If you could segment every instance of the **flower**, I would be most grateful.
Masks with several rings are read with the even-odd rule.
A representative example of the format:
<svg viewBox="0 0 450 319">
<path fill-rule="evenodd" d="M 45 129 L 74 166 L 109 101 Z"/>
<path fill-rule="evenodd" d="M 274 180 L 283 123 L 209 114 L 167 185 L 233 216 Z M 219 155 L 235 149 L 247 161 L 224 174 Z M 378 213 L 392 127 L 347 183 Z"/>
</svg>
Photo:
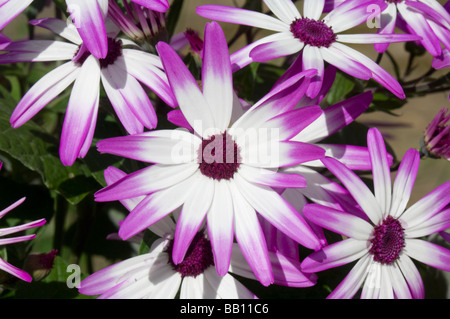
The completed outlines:
<svg viewBox="0 0 450 319">
<path fill-rule="evenodd" d="M 401 86 L 393 77 L 376 63 L 366 56 L 342 43 L 386 43 L 416 40 L 420 37 L 403 34 L 347 34 L 341 33 L 366 21 L 371 13 L 367 8 L 371 5 L 377 5 L 384 9 L 387 5 L 384 1 L 356 0 L 350 0 L 335 8 L 320 20 L 324 7 L 325 0 L 304 0 L 303 17 L 291 1 L 265 0 L 265 3 L 277 18 L 261 13 L 239 8 L 216 5 L 207 5 L 196 7 L 196 13 L 203 17 L 225 22 L 242 24 L 277 32 L 262 38 L 234 53 L 233 63 L 237 64 L 240 68 L 254 61 L 262 62 L 285 56 L 289 56 L 301 52 L 303 69 L 318 69 L 318 74 L 308 89 L 307 96 L 315 97 L 319 91 L 323 80 L 324 60 L 352 76 L 361 79 L 367 80 L 371 78 L 383 85 L 398 97 L 404 99 L 405 95 Z"/>
<path fill-rule="evenodd" d="M 21 225 L 15 226 L 0 229 L 0 236 L 4 236 L 12 234 L 32 228 L 42 226 L 47 222 L 44 218 Z M 16 277 L 28 282 L 32 282 L 32 277 L 26 272 L 10 264 L 1 258 L 0 259 L 0 269 Z M 36 237 L 35 233 L 30 235 L 25 235 L 16 237 L 0 238 L 0 246 L 6 245 L 19 242 L 30 240 Z M 13 209 L 15 208 L 24 202 L 26 198 L 23 197 L 0 212 L 0 219 Z M 0 168 L 1 170 L 2 163 L 0 163 Z"/>
<path fill-rule="evenodd" d="M 309 219 L 318 225 L 343 235 L 346 239 L 329 245 L 305 258 L 301 264 L 304 272 L 317 272 L 352 262 L 357 260 L 352 270 L 327 298 L 352 298 L 363 284 L 361 298 L 424 298 L 424 287 L 419 273 L 411 258 L 443 270 L 450 271 L 450 250 L 418 238 L 444 230 L 450 226 L 450 210 L 445 208 L 450 201 L 450 181 L 443 184 L 406 209 L 407 205 L 417 173 L 420 160 L 418 151 L 411 149 L 406 152 L 398 170 L 393 186 L 391 187 L 390 171 L 388 166 L 385 145 L 380 132 L 375 128 L 371 128 L 368 133 L 367 141 L 373 168 L 374 195 L 369 189 L 357 176 L 344 165 L 335 159 L 327 158 L 322 160 L 327 168 L 343 183 L 365 214 L 364 219 L 340 210 L 316 204 L 306 205 L 303 212 Z"/>
<path fill-rule="evenodd" d="M 450 15 L 442 5 L 437 0 L 423 0 L 419 1 L 415 0 L 408 1 L 402 0 L 384 0 L 388 4 L 382 11 L 379 7 L 375 12 L 380 16 L 376 17 L 379 23 L 378 30 L 378 34 L 393 34 L 396 26 L 404 31 L 421 37 L 420 44 L 432 55 L 436 57 L 441 54 L 441 42 L 445 47 L 450 48 L 450 44 L 449 40 L 450 34 Z M 376 51 L 383 53 L 388 47 L 390 43 L 376 43 L 374 46 Z M 344 0 L 334 0 L 334 8 L 346 1 Z"/>
<path fill-rule="evenodd" d="M 113 1 L 109 1 L 108 14 L 112 21 L 132 40 L 144 44 L 146 40 L 151 40 L 151 43 L 156 43 L 160 40 L 167 42 L 167 35 L 165 31 L 165 26 L 166 22 L 165 11 L 161 11 L 153 10 L 147 7 L 143 7 L 135 3 L 131 3 L 131 5 L 125 2 L 127 11 L 124 13 L 117 3 Z"/>
<path fill-rule="evenodd" d="M 171 253 L 174 247 L 174 234 L 177 226 L 171 216 L 167 216 L 157 223 L 150 226 L 150 230 L 160 237 L 153 244 L 148 253 L 136 256 L 103 269 L 89 276 L 80 283 L 79 292 L 86 295 L 99 295 L 99 298 L 159 298 L 170 299 L 175 297 L 180 290 L 180 299 L 186 299 L 205 298 L 252 299 L 257 297 L 252 293 L 229 273 L 220 277 L 214 269 L 214 260 L 210 241 L 203 227 L 195 234 L 183 260 L 175 265 Z M 293 250 L 293 242 L 284 237 L 282 246 L 278 234 L 267 224 L 265 230 L 272 245 L 269 257 L 275 271 L 275 282 L 294 287 L 303 287 L 315 284 L 315 275 L 305 276 L 299 269 L 300 264 Z M 251 269 L 246 262 L 237 243 L 233 245 L 230 272 L 248 278 L 255 279 Z M 110 166 L 105 172 L 105 178 L 108 185 L 126 176 L 125 172 Z M 144 198 L 140 197 L 123 200 L 122 204 L 130 211 Z M 180 210 L 178 209 L 172 214 L 176 221 L 179 217 Z"/>
<path fill-rule="evenodd" d="M 305 181 L 301 175 L 278 173 L 275 169 L 324 157 L 324 150 L 316 146 L 289 140 L 321 114 L 320 107 L 314 106 L 297 110 L 292 110 L 305 91 L 313 71 L 305 71 L 290 79 L 269 93 L 244 114 L 232 114 L 237 108 L 233 108 L 232 71 L 225 36 L 217 22 L 210 22 L 205 27 L 202 74 L 202 92 L 180 57 L 167 43 L 159 42 L 157 48 L 171 86 L 185 118 L 193 129 L 194 133 L 179 129 L 173 130 L 161 130 L 100 140 L 97 144 L 98 151 L 154 164 L 128 175 L 117 182 L 95 193 L 96 201 L 112 201 L 146 195 L 119 227 L 119 235 L 124 239 L 130 238 L 179 207 L 183 207 L 174 238 L 173 259 L 175 264 L 180 263 L 204 219 L 206 219 L 218 275 L 224 275 L 228 272 L 234 234 L 244 254 L 259 280 L 266 285 L 274 282 L 264 237 L 255 211 L 281 231 L 301 244 L 312 249 L 318 249 L 320 245 L 316 236 L 297 211 L 270 187 L 305 187 Z"/>
<path fill-rule="evenodd" d="M 433 119 L 426 129 L 424 134 L 423 143 L 423 147 L 421 147 L 421 152 L 425 155 L 438 158 L 442 157 L 450 161 L 450 114 L 448 109 L 442 108 L 438 113 Z"/>
<path fill-rule="evenodd" d="M 175 101 L 162 68 L 160 59 L 155 55 L 136 49 L 123 47 L 123 44 L 130 44 L 129 40 L 117 38 L 113 35 L 108 39 L 109 50 L 105 59 L 98 59 L 90 54 L 73 25 L 54 18 L 31 20 L 31 24 L 48 29 L 72 42 L 41 40 L 30 40 L 13 42 L 6 47 L 7 53 L 0 55 L 0 63 L 7 63 L 70 60 L 57 67 L 35 83 L 19 102 L 11 116 L 10 123 L 15 128 L 21 126 L 30 119 L 46 105 L 74 82 L 67 109 L 61 135 L 60 150 L 60 158 L 62 163 L 69 166 L 73 164 L 77 157 L 83 158 L 90 148 L 96 125 L 101 83 L 120 121 L 128 133 L 142 133 L 145 127 L 151 129 L 156 127 L 157 117 L 149 98 L 139 81 L 149 87 L 163 100 L 169 105 L 176 106 Z"/>
<path fill-rule="evenodd" d="M 108 8 L 109 0 L 66 0 L 67 8 L 77 28 L 78 32 L 86 47 L 91 53 L 94 56 L 99 59 L 105 59 L 107 56 L 109 51 L 109 47 L 107 31 L 105 25 L 105 18 L 108 12 Z M 144 6 L 152 10 L 160 12 L 166 12 L 169 6 L 168 1 L 166 0 L 130 0 L 136 4 Z M 127 1 L 124 1 L 124 5 L 128 7 Z"/>
<path fill-rule="evenodd" d="M 386 1 L 388 4 L 387 8 L 381 12 L 381 17 L 380 21 L 381 25 L 379 31 L 380 34 L 388 34 L 393 33 L 395 26 L 399 26 L 402 29 L 413 34 L 417 34 L 422 38 L 419 42 L 432 56 L 439 56 L 441 53 L 441 42 L 446 48 L 450 48 L 450 15 L 438 1 L 434 0 L 416 1 Z M 384 52 L 387 48 L 389 44 L 375 44 L 375 49 L 379 52 Z"/>
</svg>

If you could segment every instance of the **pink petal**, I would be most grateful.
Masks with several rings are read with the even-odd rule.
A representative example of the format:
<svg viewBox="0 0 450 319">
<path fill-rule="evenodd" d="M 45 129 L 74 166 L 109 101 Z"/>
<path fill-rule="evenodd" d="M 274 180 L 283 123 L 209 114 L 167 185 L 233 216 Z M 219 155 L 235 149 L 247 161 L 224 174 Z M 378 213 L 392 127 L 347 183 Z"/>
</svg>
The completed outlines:
<svg viewBox="0 0 450 319">
<path fill-rule="evenodd" d="M 202 84 L 204 96 L 211 108 L 211 112 L 214 118 L 216 125 L 214 126 L 223 131 L 229 126 L 232 110 L 233 100 L 233 83 L 230 59 L 228 48 L 225 36 L 219 24 L 215 22 L 210 22 L 205 26 L 204 47 L 204 54 L 202 68 Z"/>
<path fill-rule="evenodd" d="M 200 174 L 192 181 L 190 195 L 184 203 L 180 214 L 177 220 L 173 248 L 172 259 L 175 264 L 181 263 L 192 241 L 192 240 L 199 230 L 211 205 L 213 198 L 215 189 L 213 180 L 202 176 Z"/>
<path fill-rule="evenodd" d="M 367 135 L 367 142 L 372 168 L 374 188 L 375 196 L 383 212 L 385 212 L 385 217 L 391 207 L 391 193 L 392 195 L 390 172 L 385 144 L 382 136 L 378 129 L 374 128 L 370 128 Z"/>
<path fill-rule="evenodd" d="M 272 273 L 272 269 L 264 236 L 255 211 L 242 196 L 234 183 L 229 183 L 234 209 L 236 241 L 239 245 L 241 251 L 256 277 L 264 286 L 270 285 L 274 280 Z"/>
<path fill-rule="evenodd" d="M 214 181 L 214 196 L 211 205 L 207 214 L 207 222 L 208 232 L 212 247 L 214 256 L 214 261 L 217 272 L 219 276 L 224 276 L 229 270 L 234 233 L 234 226 L 235 220 L 231 194 L 228 181 L 223 180 L 221 181 Z"/>
<path fill-rule="evenodd" d="M 378 224 L 383 215 L 380 206 L 375 197 L 370 190 L 354 172 L 350 170 L 343 164 L 336 160 L 332 158 L 326 158 L 321 160 L 327 168 L 341 181 L 374 224 Z"/>
<path fill-rule="evenodd" d="M 102 13 L 97 1 L 87 0 L 66 0 L 67 8 L 70 13 L 80 35 L 88 49 L 96 58 L 100 59 L 105 58 L 108 52 L 108 44 L 105 24 Z"/>
<path fill-rule="evenodd" d="M 80 151 L 88 136 L 91 124 L 92 118 L 96 116 L 99 104 L 100 84 L 100 69 L 99 62 L 93 56 L 89 56 L 83 64 L 81 68 L 80 73 L 75 81 L 69 101 L 65 117 L 61 135 L 60 156 L 62 163 L 67 166 L 71 166 L 79 155 Z"/>
</svg>

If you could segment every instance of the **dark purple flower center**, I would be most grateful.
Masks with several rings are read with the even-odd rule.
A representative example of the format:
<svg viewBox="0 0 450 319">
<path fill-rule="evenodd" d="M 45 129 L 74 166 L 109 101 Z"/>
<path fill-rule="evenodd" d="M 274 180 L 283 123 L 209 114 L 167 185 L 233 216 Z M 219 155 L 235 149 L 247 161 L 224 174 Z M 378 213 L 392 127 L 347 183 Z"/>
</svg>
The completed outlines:
<svg viewBox="0 0 450 319">
<path fill-rule="evenodd" d="M 384 0 L 388 3 L 395 3 L 396 4 L 401 2 L 405 0 Z"/>
<path fill-rule="evenodd" d="M 397 260 L 404 246 L 405 241 L 404 236 L 404 230 L 398 220 L 390 216 L 389 216 L 379 225 L 374 228 L 373 237 L 371 241 L 372 245 L 369 251 L 372 255 L 373 253 L 374 260 L 383 264 L 390 264 L 396 260 Z"/>
<path fill-rule="evenodd" d="M 173 243 L 171 240 L 167 250 L 169 257 L 168 263 L 170 263 L 173 269 L 181 274 L 182 277 L 190 276 L 195 277 L 201 274 L 209 267 L 214 265 L 214 261 L 212 249 L 210 241 L 206 238 L 203 233 L 197 233 L 193 239 L 187 251 L 183 261 L 178 264 L 174 264 L 172 259 Z"/>
<path fill-rule="evenodd" d="M 336 41 L 336 36 L 332 30 L 332 28 L 328 26 L 323 22 L 307 18 L 300 18 L 302 19 L 297 19 L 291 24 L 290 29 L 294 36 L 306 44 L 317 47 L 329 47 L 332 43 Z"/>
<path fill-rule="evenodd" d="M 228 180 L 234 177 L 234 173 L 238 170 L 241 160 L 240 153 L 240 149 L 230 135 L 226 132 L 214 135 L 207 139 L 202 139 L 202 144 L 198 151 L 198 156 L 199 168 L 202 174 L 209 177 L 217 180 L 226 179 Z"/>
<path fill-rule="evenodd" d="M 116 39 L 108 38 L 108 52 L 106 57 L 102 59 L 99 59 L 100 67 L 105 68 L 110 65 L 114 63 L 118 57 L 122 55 L 122 42 L 120 39 Z M 79 48 L 77 52 L 72 60 L 79 65 L 82 65 L 87 58 L 89 57 L 90 53 L 83 43 Z"/>
</svg>

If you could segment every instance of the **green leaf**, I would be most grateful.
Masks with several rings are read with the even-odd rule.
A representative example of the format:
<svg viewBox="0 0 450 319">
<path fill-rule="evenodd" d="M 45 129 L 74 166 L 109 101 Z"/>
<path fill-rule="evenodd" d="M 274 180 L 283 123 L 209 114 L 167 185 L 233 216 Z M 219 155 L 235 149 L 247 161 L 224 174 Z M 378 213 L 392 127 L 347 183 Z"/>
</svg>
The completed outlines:
<svg viewBox="0 0 450 319">
<path fill-rule="evenodd" d="M 166 26 L 168 32 L 170 36 L 172 36 L 176 27 L 176 25 L 179 19 L 179 17 L 181 13 L 184 2 L 184 0 L 174 0 L 170 6 L 170 8 L 167 15 Z"/>
<path fill-rule="evenodd" d="M 98 185 L 87 167 L 78 162 L 69 167 L 65 167 L 60 161 L 58 152 L 59 144 L 58 140 L 46 132 L 44 128 L 30 121 L 18 128 L 12 128 L 9 121 L 9 117 L 15 105 L 11 105 L 12 97 L 0 99 L 0 151 L 6 153 L 18 161 L 27 168 L 38 173 L 41 177 L 43 182 L 48 189 L 53 190 L 65 197 L 70 203 L 74 205 L 81 201 L 86 195 L 98 189 Z M 2 91 L 2 95 L 5 96 L 6 92 Z"/>
<path fill-rule="evenodd" d="M 332 105 L 345 99 L 346 95 L 350 93 L 355 87 L 355 82 L 350 78 L 340 72 L 336 72 L 336 77 L 331 88 L 330 89 L 327 95 L 327 104 Z"/>
</svg>

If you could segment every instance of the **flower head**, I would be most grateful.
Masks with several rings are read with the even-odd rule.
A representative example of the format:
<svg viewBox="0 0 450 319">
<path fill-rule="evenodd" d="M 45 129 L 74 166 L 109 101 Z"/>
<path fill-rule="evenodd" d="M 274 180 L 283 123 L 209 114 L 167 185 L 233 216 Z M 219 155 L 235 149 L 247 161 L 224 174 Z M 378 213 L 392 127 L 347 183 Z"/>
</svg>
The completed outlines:
<svg viewBox="0 0 450 319">
<path fill-rule="evenodd" d="M 200 228 L 194 235 L 182 261 L 174 262 L 173 257 L 173 251 L 175 247 L 174 237 L 177 227 L 174 221 L 179 220 L 181 210 L 177 209 L 172 214 L 151 225 L 149 229 L 160 237 L 152 245 L 149 252 L 118 263 L 101 270 L 89 276 L 80 283 L 80 293 L 87 295 L 97 295 L 101 298 L 175 298 L 178 292 L 181 299 L 201 298 L 205 299 L 216 298 L 242 299 L 257 298 L 230 274 L 233 273 L 251 279 L 256 279 L 251 269 L 243 255 L 238 244 L 234 243 L 232 249 L 230 272 L 220 277 L 215 270 L 214 259 L 211 242 L 204 226 Z M 274 271 L 274 283 L 294 287 L 307 287 L 315 284 L 316 276 L 303 274 L 300 270 L 300 265 L 297 256 L 288 249 L 296 244 L 279 234 L 269 225 L 262 222 L 265 233 L 268 239 L 269 258 Z M 111 166 L 105 172 L 105 179 L 108 186 L 127 176 L 124 172 Z M 130 212 L 143 200 L 144 196 L 120 201 Z"/>
<path fill-rule="evenodd" d="M 317 105 L 293 110 L 296 104 L 304 94 L 313 71 L 306 71 L 291 78 L 266 95 L 248 111 L 242 114 L 242 108 L 233 108 L 233 103 L 239 103 L 233 97 L 231 64 L 225 37 L 219 25 L 214 22 L 206 24 L 202 71 L 202 91 L 177 53 L 167 44 L 159 43 L 157 47 L 170 83 L 185 118 L 192 128 L 192 132 L 180 129 L 155 131 L 123 137 L 117 137 L 99 141 L 97 145 L 99 151 L 155 164 L 130 174 L 96 193 L 96 201 L 111 201 L 146 195 L 121 225 L 118 233 L 123 239 L 127 239 L 156 222 L 177 208 L 183 207 L 174 238 L 173 259 L 175 264 L 181 262 L 192 240 L 205 219 L 214 255 L 214 263 L 220 276 L 229 270 L 231 251 L 235 237 L 259 280 L 266 285 L 274 282 L 265 241 L 256 212 L 284 233 L 306 247 L 317 250 L 320 246 L 316 236 L 297 211 L 270 187 L 305 187 L 305 180 L 301 175 L 277 172 L 278 168 L 322 158 L 325 152 L 321 147 L 289 140 L 323 113 Z"/>
<path fill-rule="evenodd" d="M 63 165 L 72 165 L 78 157 L 83 158 L 90 148 L 96 125 L 100 96 L 100 83 L 101 83 L 121 123 L 128 133 L 139 133 L 144 131 L 144 127 L 151 129 L 156 127 L 157 117 L 151 102 L 141 83 L 149 87 L 169 105 L 175 106 L 176 102 L 170 89 L 159 58 L 155 55 L 139 50 L 123 46 L 131 41 L 116 37 L 114 31 L 108 39 L 108 50 L 105 58 L 99 59 L 92 55 L 72 24 L 53 18 L 30 21 L 34 25 L 39 26 L 50 30 L 71 42 L 40 40 L 29 40 L 13 42 L 5 48 L 7 53 L 0 55 L 0 63 L 32 62 L 68 60 L 67 62 L 57 67 L 34 84 L 17 105 L 10 119 L 12 127 L 19 127 L 29 120 L 61 92 L 74 83 L 70 97 L 61 134 L 60 157 Z"/>
<path fill-rule="evenodd" d="M 421 151 L 423 154 L 438 158 L 442 157 L 450 161 L 450 114 L 448 109 L 442 108 L 438 113 L 433 119 L 426 129 L 424 134 L 423 145 Z"/>
<path fill-rule="evenodd" d="M 303 69 L 317 69 L 318 73 L 308 89 L 307 96 L 314 97 L 319 93 L 323 80 L 324 62 L 331 64 L 354 77 L 367 80 L 371 78 L 383 85 L 401 99 L 405 97 L 402 87 L 392 76 L 371 59 L 359 52 L 349 47 L 344 43 L 387 43 L 417 40 L 421 37 L 402 34 L 347 34 L 341 33 L 366 21 L 372 12 L 366 8 L 371 5 L 377 5 L 384 9 L 387 5 L 384 1 L 350 0 L 338 6 L 321 18 L 325 4 L 325 0 L 304 0 L 302 16 L 292 1 L 265 0 L 264 2 L 275 15 L 274 17 L 261 13 L 243 9 L 218 5 L 206 5 L 197 7 L 196 12 L 201 16 L 219 21 L 242 24 L 277 32 L 260 39 L 233 54 L 232 62 L 240 69 L 253 61 L 263 62 L 277 58 L 291 55 L 301 52 Z"/>
<path fill-rule="evenodd" d="M 418 260 L 436 268 L 449 271 L 450 250 L 418 238 L 447 229 L 450 225 L 450 209 L 446 207 L 449 203 L 450 181 L 443 184 L 411 206 L 406 208 L 414 183 L 420 160 L 418 151 L 411 149 L 407 151 L 399 167 L 393 186 L 391 186 L 390 173 L 385 145 L 380 132 L 374 128 L 369 130 L 367 140 L 373 169 L 374 195 L 369 189 L 357 176 L 344 165 L 335 159 L 327 158 L 322 160 L 327 168 L 343 183 L 359 206 L 364 215 L 358 216 L 336 209 L 316 204 L 306 205 L 303 212 L 312 221 L 320 226 L 331 230 L 347 237 L 347 239 L 329 245 L 307 257 L 302 263 L 302 270 L 316 272 L 357 261 L 350 273 L 329 296 L 329 298 L 352 298 L 362 286 L 361 298 L 424 298 L 424 288 L 420 275 L 411 258 Z"/>
<path fill-rule="evenodd" d="M 21 225 L 4 228 L 0 229 L 0 235 L 1 237 L 23 231 L 32 228 L 41 226 L 46 223 L 46 219 L 40 219 L 38 220 Z M 25 281 L 30 282 L 32 281 L 32 277 L 26 272 L 10 264 L 1 258 L 0 259 L 0 269 Z M 24 241 L 30 240 L 36 237 L 33 233 L 32 235 L 26 235 L 15 237 L 0 238 L 0 246 L 11 244 Z M 6 208 L 0 211 L 0 219 L 12 210 L 21 204 L 25 201 L 25 197 L 20 199 Z M 2 165 L 0 162 L 0 169 Z"/>
</svg>

